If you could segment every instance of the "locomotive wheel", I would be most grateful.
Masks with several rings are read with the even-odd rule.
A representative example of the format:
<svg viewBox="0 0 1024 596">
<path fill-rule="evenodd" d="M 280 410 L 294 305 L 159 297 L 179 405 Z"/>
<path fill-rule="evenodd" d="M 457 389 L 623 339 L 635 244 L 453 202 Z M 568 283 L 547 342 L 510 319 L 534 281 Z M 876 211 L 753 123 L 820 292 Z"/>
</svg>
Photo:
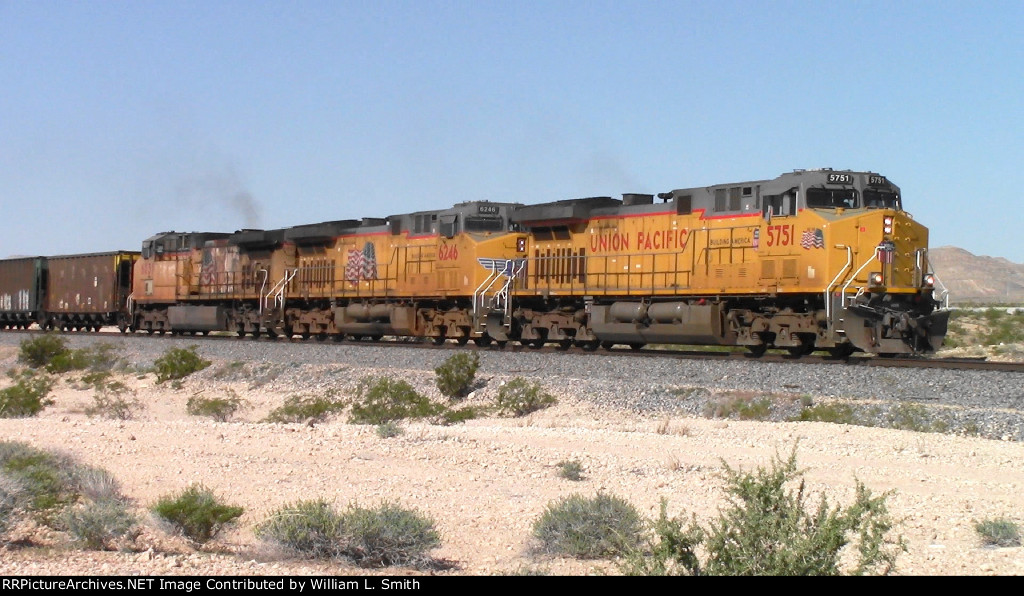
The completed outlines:
<svg viewBox="0 0 1024 596">
<path fill-rule="evenodd" d="M 474 343 L 479 347 L 486 347 L 492 344 L 493 338 L 487 335 L 482 336 L 474 339 Z"/>
<path fill-rule="evenodd" d="M 564 351 L 569 350 L 572 346 L 574 342 L 570 339 L 566 339 L 556 342 L 556 348 L 560 351 Z"/>
<path fill-rule="evenodd" d="M 629 346 L 631 350 L 636 351 L 640 350 L 641 349 L 645 346 L 645 344 L 639 343 L 630 343 Z"/>
<path fill-rule="evenodd" d="M 607 351 L 611 350 L 615 344 L 613 342 L 609 341 L 603 341 L 605 342 L 601 342 L 601 347 Z"/>
<path fill-rule="evenodd" d="M 813 342 L 808 344 L 803 344 L 799 346 L 794 346 L 786 348 L 792 358 L 799 358 L 803 356 L 811 354 L 814 350 Z"/>
<path fill-rule="evenodd" d="M 334 342 L 338 342 L 339 343 L 345 340 L 345 335 L 342 333 L 338 333 L 331 336 Z"/>
<path fill-rule="evenodd" d="M 849 357 L 854 352 L 854 348 L 852 344 L 843 344 L 827 349 L 831 357 L 839 359 L 844 359 Z"/>
<path fill-rule="evenodd" d="M 432 343 L 437 346 L 443 345 L 446 341 L 447 338 L 443 336 L 436 336 L 432 338 L 431 339 Z"/>
<path fill-rule="evenodd" d="M 541 348 L 545 345 L 545 340 L 541 339 L 534 340 L 529 340 L 525 342 L 525 345 L 531 349 L 536 350 Z"/>
<path fill-rule="evenodd" d="M 325 332 L 320 332 L 322 333 L 318 333 L 315 337 L 318 342 L 323 342 L 327 340 L 329 335 Z"/>
<path fill-rule="evenodd" d="M 311 333 L 307 331 L 300 334 L 300 335 L 303 340 L 307 340 L 310 339 L 311 335 Z"/>
<path fill-rule="evenodd" d="M 595 339 L 596 340 L 585 341 L 576 343 L 578 346 L 585 351 L 591 352 L 595 351 L 600 347 L 601 343 L 600 341 Z"/>
<path fill-rule="evenodd" d="M 768 347 L 767 344 L 761 344 L 759 345 L 747 346 L 750 356 L 760 358 L 765 354 Z"/>
<path fill-rule="evenodd" d="M 382 340 L 383 336 L 384 335 L 378 334 L 370 336 L 370 341 L 374 342 L 378 342 Z"/>
<path fill-rule="evenodd" d="M 457 338 L 456 341 L 457 345 L 461 347 L 466 345 L 468 342 L 470 338 L 468 336 L 464 335 L 462 336 Z"/>
</svg>

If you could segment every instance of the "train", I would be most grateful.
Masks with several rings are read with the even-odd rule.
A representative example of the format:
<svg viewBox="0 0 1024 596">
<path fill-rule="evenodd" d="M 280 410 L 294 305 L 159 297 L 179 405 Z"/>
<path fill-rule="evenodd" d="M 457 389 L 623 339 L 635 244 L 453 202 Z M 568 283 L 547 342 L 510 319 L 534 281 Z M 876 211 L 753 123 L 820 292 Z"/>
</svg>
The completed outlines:
<svg viewBox="0 0 1024 596">
<path fill-rule="evenodd" d="M 511 341 L 535 348 L 551 344 L 563 349 L 662 344 L 745 346 L 754 356 L 778 348 L 797 356 L 821 349 L 839 357 L 859 351 L 883 355 L 931 353 L 941 347 L 949 319 L 948 295 L 929 266 L 927 229 L 904 210 L 899 187 L 879 173 L 824 168 L 787 172 L 775 178 L 672 190 L 655 195 L 635 193 L 533 204 L 471 200 L 443 209 L 379 217 L 330 221 L 278 229 L 244 229 L 231 232 L 162 232 L 143 240 L 140 251 L 0 260 L 0 326 L 87 329 L 116 324 L 123 332 L 187 334 L 229 332 L 239 336 L 371 340 L 390 336 L 502 346 Z"/>
</svg>

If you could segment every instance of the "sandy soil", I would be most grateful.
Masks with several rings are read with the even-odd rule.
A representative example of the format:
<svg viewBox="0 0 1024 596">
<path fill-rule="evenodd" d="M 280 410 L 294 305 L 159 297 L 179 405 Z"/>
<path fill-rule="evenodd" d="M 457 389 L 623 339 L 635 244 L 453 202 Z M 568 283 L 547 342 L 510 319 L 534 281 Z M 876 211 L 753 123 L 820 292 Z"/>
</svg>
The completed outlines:
<svg viewBox="0 0 1024 596">
<path fill-rule="evenodd" d="M 226 500 L 247 509 L 238 527 L 200 551 L 148 524 L 135 552 L 85 552 L 64 547 L 58 536 L 34 535 L 43 547 L 8 547 L 0 550 L 0 575 L 43 574 L 343 574 L 367 572 L 341 564 L 285 559 L 257 542 L 251 528 L 275 508 L 300 499 L 325 498 L 343 506 L 354 501 L 369 506 L 388 499 L 421 510 L 436 520 L 444 545 L 431 554 L 457 564 L 450 574 L 482 575 L 536 568 L 555 574 L 585 574 L 596 570 L 617 571 L 607 562 L 540 557 L 531 553 L 531 525 L 550 501 L 574 493 L 608 492 L 628 499 L 647 515 L 656 516 L 660 498 L 667 497 L 671 514 L 692 513 L 707 521 L 723 504 L 721 463 L 745 469 L 767 464 L 776 451 L 786 455 L 796 443 L 809 488 L 842 503 L 851 501 L 855 477 L 876 492 L 895 491 L 889 502 L 910 550 L 897 560 L 900 574 L 1022 574 L 1024 567 L 1022 548 L 983 548 L 973 527 L 977 520 L 1006 516 L 1019 522 L 1024 508 L 1024 461 L 1022 444 L 973 438 L 815 423 L 774 423 L 655 417 L 603 408 L 565 398 L 556 406 L 521 419 L 481 419 L 450 427 L 410 423 L 402 436 L 382 440 L 373 427 L 345 424 L 343 418 L 317 425 L 255 423 L 283 399 L 279 392 L 237 385 L 188 382 L 179 390 L 155 385 L 151 374 L 142 379 L 127 375 L 145 409 L 135 419 L 121 421 L 87 417 L 82 411 L 92 403 L 92 393 L 60 384 L 55 403 L 36 419 L 0 420 L 0 436 L 49 449 L 60 449 L 114 474 L 141 512 L 161 496 L 201 481 Z M 231 388 L 250 403 L 237 422 L 220 423 L 187 415 L 184 404 L 193 392 L 225 393 Z M 586 479 L 575 483 L 558 477 L 557 463 L 573 458 L 582 462 Z M 388 574 L 420 573 L 414 570 L 391 569 Z"/>
</svg>

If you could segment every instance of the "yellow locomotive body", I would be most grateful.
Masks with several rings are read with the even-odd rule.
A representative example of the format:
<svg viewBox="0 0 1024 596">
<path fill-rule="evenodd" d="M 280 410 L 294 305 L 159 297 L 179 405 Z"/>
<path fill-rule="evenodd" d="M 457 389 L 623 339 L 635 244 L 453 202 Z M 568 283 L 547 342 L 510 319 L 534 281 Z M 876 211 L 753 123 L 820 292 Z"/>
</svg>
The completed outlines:
<svg viewBox="0 0 1024 596">
<path fill-rule="evenodd" d="M 582 345 L 668 343 L 746 345 L 756 352 L 774 346 L 802 353 L 815 348 L 844 352 L 852 348 L 893 353 L 933 350 L 941 343 L 948 312 L 935 310 L 927 258 L 927 230 L 901 209 L 898 189 L 878 174 L 824 170 L 787 174 L 775 179 L 661 193 L 657 205 L 653 195 L 625 195 L 622 202 L 608 197 L 565 201 L 522 208 L 513 217 L 530 233 L 529 256 L 514 291 L 520 310 L 509 318 L 507 329 L 533 343 L 573 341 Z"/>
<path fill-rule="evenodd" d="M 603 197 L 530 205 L 481 201 L 461 203 L 444 210 L 321 223 L 276 230 L 242 230 L 233 234 L 165 233 L 147 240 L 135 269 L 132 327 L 149 331 L 196 332 L 227 330 L 238 334 L 370 338 L 395 335 L 484 344 L 514 340 L 536 347 L 548 343 L 592 349 L 602 345 L 664 343 L 743 345 L 758 353 L 772 346 L 800 353 L 822 348 L 841 354 L 856 349 L 888 354 L 932 351 L 941 344 L 949 314 L 935 299 L 927 255 L 928 231 L 903 210 L 897 186 L 871 172 L 797 171 L 774 179 L 678 190 L 654 195 L 628 194 L 621 200 Z"/>
</svg>

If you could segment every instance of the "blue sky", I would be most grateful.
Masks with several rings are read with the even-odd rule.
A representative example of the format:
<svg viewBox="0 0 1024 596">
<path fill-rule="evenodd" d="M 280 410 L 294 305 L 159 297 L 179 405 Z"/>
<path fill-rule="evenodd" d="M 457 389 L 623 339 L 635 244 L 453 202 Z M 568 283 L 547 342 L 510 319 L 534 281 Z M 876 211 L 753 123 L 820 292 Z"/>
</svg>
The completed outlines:
<svg viewBox="0 0 1024 596">
<path fill-rule="evenodd" d="M 1024 1 L 618 1 L 293 1 L 0 1 L 0 255 L 73 253 L 138 248 L 142 239 L 158 231 L 232 231 L 246 226 L 267 228 L 446 207 L 458 201 L 481 199 L 534 203 L 576 197 L 641 192 L 768 178 L 796 168 L 828 167 L 881 172 L 902 187 L 906 209 L 931 229 L 931 246 L 951 245 L 1024 264 L 1021 178 L 1024 166 Z"/>
</svg>

